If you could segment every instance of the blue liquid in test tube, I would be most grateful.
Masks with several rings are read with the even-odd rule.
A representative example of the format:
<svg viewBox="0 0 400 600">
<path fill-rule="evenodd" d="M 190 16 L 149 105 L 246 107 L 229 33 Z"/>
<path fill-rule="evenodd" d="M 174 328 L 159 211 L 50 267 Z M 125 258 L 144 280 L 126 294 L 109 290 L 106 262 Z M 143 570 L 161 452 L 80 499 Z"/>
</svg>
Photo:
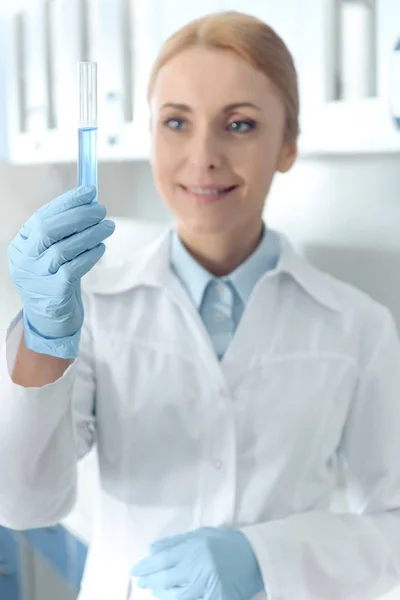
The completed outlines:
<svg viewBox="0 0 400 600">
<path fill-rule="evenodd" d="M 97 186 L 98 180 L 97 149 L 97 128 L 79 128 L 78 131 L 79 155 L 78 166 L 78 186 L 89 184 Z"/>
<path fill-rule="evenodd" d="M 97 64 L 93 62 L 81 62 L 78 64 L 79 108 L 78 139 L 78 186 L 85 185 L 95 185 L 97 190 L 98 184 L 98 163 L 97 140 Z M 98 202 L 97 194 L 93 202 Z"/>
</svg>

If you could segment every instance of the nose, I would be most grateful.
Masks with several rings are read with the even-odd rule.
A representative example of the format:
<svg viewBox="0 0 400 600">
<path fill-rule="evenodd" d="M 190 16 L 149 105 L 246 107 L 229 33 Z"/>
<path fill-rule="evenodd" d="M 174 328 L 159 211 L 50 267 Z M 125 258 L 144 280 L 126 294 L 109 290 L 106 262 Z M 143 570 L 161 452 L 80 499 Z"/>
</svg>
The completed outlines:
<svg viewBox="0 0 400 600">
<path fill-rule="evenodd" d="M 221 145 L 211 131 L 199 131 L 191 138 L 188 150 L 188 159 L 191 165 L 200 171 L 220 168 L 224 159 Z"/>
</svg>

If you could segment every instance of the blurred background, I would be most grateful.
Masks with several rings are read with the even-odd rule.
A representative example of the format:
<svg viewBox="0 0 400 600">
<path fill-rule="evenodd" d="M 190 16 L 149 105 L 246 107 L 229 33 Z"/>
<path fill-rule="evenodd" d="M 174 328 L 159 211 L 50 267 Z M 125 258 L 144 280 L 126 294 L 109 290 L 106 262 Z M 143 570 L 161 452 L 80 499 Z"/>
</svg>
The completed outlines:
<svg viewBox="0 0 400 600">
<path fill-rule="evenodd" d="M 110 242 L 110 256 L 117 261 L 160 233 L 173 220 L 156 193 L 149 163 L 148 109 L 145 102 L 148 72 L 162 42 L 175 30 L 193 18 L 209 12 L 232 9 L 253 14 L 273 26 L 289 46 L 298 69 L 301 98 L 300 156 L 293 170 L 275 178 L 264 215 L 269 225 L 286 233 L 297 249 L 316 265 L 357 286 L 390 307 L 399 323 L 400 317 L 400 0 L 190 0 L 27 0 L 0 1 L 0 331 L 3 341 L 7 326 L 20 307 L 19 298 L 9 279 L 5 248 L 25 220 L 41 205 L 77 184 L 77 106 L 76 65 L 81 59 L 98 62 L 99 160 L 99 201 L 107 206 L 109 216 L 117 221 L 117 230 Z M 96 460 L 93 454 L 80 464 L 78 501 L 74 512 L 56 528 L 14 533 L 0 528 L 0 600 L 70 600 L 76 598 L 91 533 L 92 498 L 97 486 Z M 339 481 L 333 510 L 346 510 Z M 389 596 L 400 599 L 400 591 Z"/>
</svg>

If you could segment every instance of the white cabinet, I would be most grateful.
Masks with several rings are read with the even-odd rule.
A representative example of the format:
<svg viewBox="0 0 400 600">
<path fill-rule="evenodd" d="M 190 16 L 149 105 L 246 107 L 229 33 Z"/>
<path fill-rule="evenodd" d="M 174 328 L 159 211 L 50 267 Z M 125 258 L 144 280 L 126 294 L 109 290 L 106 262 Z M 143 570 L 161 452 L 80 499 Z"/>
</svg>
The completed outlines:
<svg viewBox="0 0 400 600">
<path fill-rule="evenodd" d="M 51 87 L 48 76 L 50 69 L 51 54 L 49 44 L 49 13 L 50 3 L 39 0 L 33 0 L 24 7 L 24 19 L 23 28 L 24 34 L 22 50 L 22 60 L 24 65 L 26 126 L 27 130 L 31 131 L 39 140 L 42 134 L 48 129 L 52 127 L 51 118 Z"/>
<path fill-rule="evenodd" d="M 10 161 L 20 163 L 75 161 L 77 157 L 77 100 L 76 69 L 78 60 L 91 60 L 98 63 L 99 160 L 148 159 L 150 146 L 149 131 L 149 118 L 146 95 L 147 83 L 151 67 L 160 47 L 167 37 L 191 19 L 222 8 L 223 0 L 206 0 L 188 3 L 183 0 L 150 0 L 146 3 L 139 0 L 25 0 L 7 21 L 7 69 L 6 91 L 8 106 Z"/>
<path fill-rule="evenodd" d="M 133 47 L 133 43 L 136 33 L 132 0 L 87 0 L 88 6 L 88 15 L 89 59 L 98 63 L 98 108 L 99 130 L 98 134 L 99 156 L 108 159 L 126 158 L 130 156 L 134 157 L 138 149 L 134 143 L 138 136 L 135 130 L 135 126 L 139 119 L 134 119 L 134 95 L 136 91 L 135 69 Z"/>
<path fill-rule="evenodd" d="M 28 0 L 8 16 L 6 24 L 5 53 L 7 67 L 6 82 L 9 159 L 17 163 L 37 163 L 73 159 L 76 143 L 74 126 L 76 129 L 76 62 L 82 54 L 83 41 L 83 21 L 80 0 Z"/>
<path fill-rule="evenodd" d="M 50 91 L 53 103 L 54 125 L 53 130 L 47 132 L 47 142 L 48 152 L 55 156 L 55 160 L 69 160 L 76 155 L 77 80 L 76 81 L 77 62 L 81 60 L 88 60 L 88 41 L 85 29 L 86 18 L 85 5 L 79 0 L 52 0 L 50 5 L 49 24 L 49 46 L 48 50 L 51 56 L 51 70 L 49 76 Z"/>
<path fill-rule="evenodd" d="M 50 106 L 46 75 L 46 44 L 48 40 L 47 36 L 45 4 L 35 0 L 24 6 L 24 12 L 12 14 L 7 18 L 5 36 L 7 119 L 8 123 L 9 149 L 11 160 L 36 153 L 40 157 L 43 152 L 44 136 L 49 125 Z"/>
<path fill-rule="evenodd" d="M 299 30 L 300 34 L 298 63 L 302 95 L 302 133 L 300 143 L 301 150 L 306 154 L 339 153 L 400 152 L 400 133 L 392 113 L 396 110 L 400 111 L 399 99 L 400 69 L 394 70 L 396 60 L 395 47 L 400 38 L 400 2 L 394 0 L 302 0 L 302 9 L 299 19 Z M 362 53 L 359 46 L 364 46 Z"/>
<path fill-rule="evenodd" d="M 76 69 L 78 60 L 92 60 L 98 62 L 99 160 L 116 160 L 148 158 L 150 149 L 149 114 L 146 95 L 148 79 L 153 62 L 163 42 L 175 31 L 193 19 L 219 10 L 236 10 L 252 14 L 271 24 L 285 40 L 296 58 L 298 51 L 298 18 L 300 10 L 298 0 L 281 0 L 278 4 L 273 0 L 198 0 L 192 3 L 181 0 L 150 0 L 146 3 L 139 0 L 28 0 L 9 17 L 6 42 L 8 63 L 6 95 L 8 99 L 9 153 L 12 162 L 22 163 L 75 161 L 77 157 L 77 102 Z"/>
<path fill-rule="evenodd" d="M 94 60 L 98 65 L 99 159 L 141 158 L 147 154 L 136 133 L 135 125 L 142 126 L 140 113 L 135 115 L 134 94 L 139 92 L 136 88 L 135 67 L 140 64 L 142 53 L 140 48 L 134 46 L 135 37 L 142 24 L 133 22 L 133 6 L 136 0 L 26 0 L 7 18 L 7 37 L 5 42 L 7 65 L 6 88 L 9 128 L 9 157 L 12 162 L 25 163 L 75 161 L 77 157 L 77 111 L 78 107 L 77 62 L 83 60 Z"/>
<path fill-rule="evenodd" d="M 76 116 L 77 110 L 76 65 L 79 60 L 95 60 L 98 64 L 99 160 L 148 159 L 150 147 L 146 90 L 151 67 L 160 47 L 167 37 L 190 20 L 208 13 L 223 10 L 236 10 L 257 16 L 273 27 L 289 47 L 299 74 L 300 98 L 300 154 L 399 151 L 400 144 L 400 48 L 395 62 L 394 48 L 400 37 L 400 5 L 398 0 L 259 0 L 167 0 L 23 0 L 21 8 L 9 17 L 4 38 L 6 50 L 6 89 L 9 157 L 14 162 L 42 162 L 75 161 L 77 156 Z M 360 49 L 360 37 L 353 39 L 358 28 L 348 22 L 346 31 L 350 33 L 347 55 L 338 53 L 338 12 L 345 3 L 349 7 L 374 6 L 369 22 L 374 24 L 370 64 Z M 338 83 L 345 92 L 345 98 L 337 99 Z M 397 124 L 391 111 L 399 117 Z M 360 95 L 363 87 L 367 97 Z"/>
</svg>

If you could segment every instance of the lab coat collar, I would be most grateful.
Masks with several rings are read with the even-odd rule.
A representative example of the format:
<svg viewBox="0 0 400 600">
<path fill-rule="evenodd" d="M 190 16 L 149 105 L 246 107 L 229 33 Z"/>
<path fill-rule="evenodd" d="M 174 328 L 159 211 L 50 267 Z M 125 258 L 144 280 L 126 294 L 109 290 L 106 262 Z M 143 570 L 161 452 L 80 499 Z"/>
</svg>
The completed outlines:
<svg viewBox="0 0 400 600">
<path fill-rule="evenodd" d="M 279 235 L 281 247 L 281 252 L 280 259 L 277 266 L 276 273 L 286 273 L 290 276 L 311 296 L 318 302 L 334 311 L 340 311 L 341 307 L 329 281 L 330 275 L 316 268 L 298 253 L 295 250 L 285 235 L 280 232 L 275 232 Z"/>
<path fill-rule="evenodd" d="M 139 286 L 155 287 L 169 289 L 177 285 L 177 277 L 170 266 L 169 250 L 172 227 L 166 231 L 154 242 L 130 259 L 122 263 L 104 265 L 100 263 L 83 278 L 83 289 L 90 293 L 105 295 L 111 295 L 120 294 Z M 291 244 L 283 233 L 272 230 L 278 238 L 280 245 L 280 252 L 279 259 L 275 268 L 267 272 L 261 279 L 285 273 L 292 277 L 301 287 L 319 303 L 335 311 L 340 310 L 340 305 L 329 283 L 329 276 L 314 267 L 295 251 Z"/>
</svg>

